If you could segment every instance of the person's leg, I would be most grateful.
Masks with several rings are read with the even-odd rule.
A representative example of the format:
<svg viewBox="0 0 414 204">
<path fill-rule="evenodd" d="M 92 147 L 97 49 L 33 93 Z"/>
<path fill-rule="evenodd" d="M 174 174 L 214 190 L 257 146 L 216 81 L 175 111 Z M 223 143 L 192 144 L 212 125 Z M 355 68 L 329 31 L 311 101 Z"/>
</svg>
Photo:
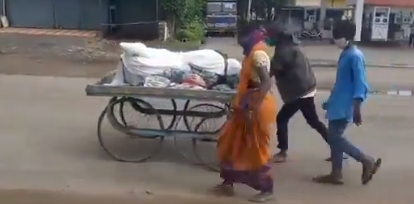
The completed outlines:
<svg viewBox="0 0 414 204">
<path fill-rule="evenodd" d="M 328 128 L 328 144 L 330 145 L 332 165 L 331 172 L 330 174 L 315 177 L 312 181 L 319 183 L 325 183 L 334 184 L 338 185 L 343 184 L 342 177 L 342 160 L 343 150 L 339 146 L 341 142 L 341 138 L 343 138 L 343 134 L 348 124 L 348 120 L 333 120 L 329 121 Z"/>
<path fill-rule="evenodd" d="M 286 160 L 288 147 L 288 123 L 291 117 L 298 111 L 300 106 L 299 105 L 298 101 L 295 101 L 290 103 L 284 104 L 278 113 L 276 119 L 277 131 L 278 149 L 280 149 L 280 152 L 275 155 L 274 156 L 274 161 L 278 163 L 287 161 Z"/>
<path fill-rule="evenodd" d="M 259 193 L 253 196 L 249 201 L 261 203 L 272 200 L 274 199 L 273 194 L 273 187 L 274 189 L 273 179 L 270 171 L 271 167 L 270 165 L 266 165 L 265 167 L 257 172 L 253 172 L 247 173 L 248 175 L 246 178 L 246 184 L 250 187 L 258 191 L 259 191 Z"/>
<path fill-rule="evenodd" d="M 345 119 L 340 120 L 335 120 L 329 121 L 328 134 L 328 142 L 330 146 L 331 150 L 332 166 L 330 174 L 316 177 L 314 181 L 318 183 L 333 184 L 343 184 L 342 179 L 342 163 L 343 165 L 342 157 L 343 153 L 347 154 L 363 165 L 363 171 L 361 179 L 363 184 L 367 183 L 371 180 L 373 175 L 381 165 L 381 159 L 376 161 L 371 157 L 365 154 L 360 150 L 348 141 L 343 135 L 345 130 L 348 125 L 348 121 Z"/>
<path fill-rule="evenodd" d="M 409 37 L 409 41 L 408 45 L 411 46 L 413 45 L 414 41 L 414 34 L 410 34 Z"/>
<path fill-rule="evenodd" d="M 328 130 L 326 126 L 320 120 L 317 113 L 316 108 L 314 101 L 314 97 L 310 97 L 306 98 L 300 99 L 300 110 L 305 119 L 309 125 L 319 133 L 326 142 L 328 142 L 327 140 L 328 134 Z M 327 158 L 326 161 L 331 161 L 331 158 Z M 343 159 L 347 159 L 348 158 L 344 155 Z"/>
<path fill-rule="evenodd" d="M 327 142 L 328 132 L 328 130 L 324 124 L 320 121 L 316 111 L 316 109 L 314 101 L 314 97 L 310 97 L 306 98 L 300 99 L 300 110 L 305 119 L 307 123 L 321 135 L 323 139 Z"/>
<path fill-rule="evenodd" d="M 237 174 L 237 172 L 231 169 L 230 166 L 224 165 L 223 164 L 220 170 L 220 176 L 223 180 L 223 182 L 213 187 L 210 191 L 217 196 L 233 196 L 234 194 L 234 189 L 233 184 L 237 181 L 235 181 Z"/>
</svg>

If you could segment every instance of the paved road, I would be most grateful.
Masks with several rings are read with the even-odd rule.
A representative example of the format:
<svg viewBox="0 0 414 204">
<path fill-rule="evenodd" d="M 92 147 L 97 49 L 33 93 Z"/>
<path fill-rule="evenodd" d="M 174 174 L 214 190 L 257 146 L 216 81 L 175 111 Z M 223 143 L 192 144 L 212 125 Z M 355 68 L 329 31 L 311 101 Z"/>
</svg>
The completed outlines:
<svg viewBox="0 0 414 204">
<path fill-rule="evenodd" d="M 107 102 L 108 98 L 89 98 L 84 95 L 85 84 L 94 83 L 95 79 L 23 76 L 2 76 L 0 78 L 0 110 L 2 117 L 0 124 L 0 173 L 0 198 L 10 204 L 36 203 L 49 204 L 65 199 L 65 203 L 85 203 L 89 202 L 110 203 L 132 203 L 143 199 L 149 203 L 212 203 L 235 203 L 233 199 L 224 199 L 214 200 L 205 194 L 205 190 L 219 181 L 218 175 L 187 164 L 174 152 L 171 141 L 167 141 L 163 151 L 154 160 L 141 164 L 133 164 L 121 163 L 109 160 L 98 146 L 96 136 L 96 121 L 98 115 Z M 412 184 L 414 180 L 414 164 L 411 157 L 405 155 L 413 155 L 414 136 L 412 138 L 414 114 L 413 108 L 414 99 L 409 97 L 378 96 L 372 96 L 365 108 L 365 124 L 359 128 L 352 128 L 348 133 L 349 137 L 369 152 L 382 157 L 384 161 L 383 167 L 370 186 L 364 187 L 359 183 L 360 167 L 354 162 L 350 160 L 345 169 L 347 185 L 333 188 L 312 184 L 309 179 L 316 174 L 326 173 L 330 165 L 322 160 L 328 153 L 328 149 L 316 133 L 308 128 L 300 115 L 294 118 L 291 125 L 291 161 L 283 165 L 275 165 L 274 171 L 276 192 L 279 203 L 288 204 L 316 203 L 321 204 L 344 203 L 367 204 L 390 203 L 409 204 L 413 203 Z M 123 144 L 119 151 L 141 153 L 152 146 L 151 141 L 131 140 L 105 126 L 106 136 L 113 136 L 114 143 Z M 243 187 L 237 187 L 240 193 L 236 200 L 242 202 L 243 198 L 254 193 Z M 204 146 L 206 156 L 213 157 L 215 148 Z M 317 103 L 326 98 L 326 94 L 320 93 L 317 98 Z M 181 147 L 188 152 L 188 146 L 181 141 Z M 164 198 L 178 195 L 180 199 Z M 10 192 L 6 189 L 19 189 Z"/>
<path fill-rule="evenodd" d="M 87 62 L 75 60 L 65 60 L 53 58 L 41 58 L 16 54 L 11 54 L 9 55 L 0 55 L 0 59 L 2 63 L 0 67 L 0 73 L 4 74 L 13 75 L 19 74 L 40 76 L 44 75 L 51 76 L 86 77 L 101 77 L 107 72 L 114 70 L 116 67 L 117 61 L 94 62 L 94 61 Z M 372 90 L 385 92 L 389 90 L 414 90 L 414 69 L 391 69 L 387 68 L 367 67 L 367 76 Z M 315 67 L 315 71 L 320 89 L 330 89 L 334 83 L 336 70 L 333 68 L 321 68 Z"/>
<path fill-rule="evenodd" d="M 401 66 L 401 67 L 409 65 L 410 67 L 414 67 L 414 60 L 413 55 L 414 49 L 396 48 L 378 48 L 360 47 L 364 53 L 367 60 L 367 64 L 374 65 Z M 303 50 L 311 60 L 317 60 L 321 61 L 334 62 L 337 60 L 340 53 L 340 50 L 336 47 L 332 45 L 306 45 L 308 46 L 303 46 Z M 217 49 L 229 54 L 231 57 L 240 58 L 241 56 L 241 48 L 237 44 L 235 38 L 209 38 L 206 43 L 205 47 Z"/>
</svg>

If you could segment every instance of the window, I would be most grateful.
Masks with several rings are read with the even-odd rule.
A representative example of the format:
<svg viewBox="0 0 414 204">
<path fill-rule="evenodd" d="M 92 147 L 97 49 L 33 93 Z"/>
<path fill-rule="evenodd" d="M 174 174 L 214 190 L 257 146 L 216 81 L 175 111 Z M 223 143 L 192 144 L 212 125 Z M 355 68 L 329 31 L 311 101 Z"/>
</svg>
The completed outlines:
<svg viewBox="0 0 414 204">
<path fill-rule="evenodd" d="M 207 12 L 210 13 L 214 13 L 221 12 L 222 10 L 222 3 L 220 2 L 208 2 L 207 5 Z"/>
<path fill-rule="evenodd" d="M 232 12 L 236 13 L 237 11 L 237 4 L 234 2 L 224 2 L 223 5 L 223 11 L 226 12 Z"/>
<path fill-rule="evenodd" d="M 305 15 L 305 19 L 306 21 L 315 22 L 316 20 L 316 10 L 312 9 L 313 10 L 306 10 Z"/>
</svg>

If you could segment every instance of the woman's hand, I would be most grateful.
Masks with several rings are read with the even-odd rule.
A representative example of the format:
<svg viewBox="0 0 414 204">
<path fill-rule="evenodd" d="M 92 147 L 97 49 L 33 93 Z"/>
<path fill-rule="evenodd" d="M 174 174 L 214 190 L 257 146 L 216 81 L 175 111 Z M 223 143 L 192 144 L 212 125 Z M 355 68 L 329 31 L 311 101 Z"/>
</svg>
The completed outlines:
<svg viewBox="0 0 414 204">
<path fill-rule="evenodd" d="M 248 90 L 247 90 L 245 94 L 242 97 L 240 101 L 239 108 L 245 110 L 249 110 L 247 109 L 251 108 L 252 97 L 255 91 L 258 91 L 254 89 L 250 89 Z"/>
</svg>

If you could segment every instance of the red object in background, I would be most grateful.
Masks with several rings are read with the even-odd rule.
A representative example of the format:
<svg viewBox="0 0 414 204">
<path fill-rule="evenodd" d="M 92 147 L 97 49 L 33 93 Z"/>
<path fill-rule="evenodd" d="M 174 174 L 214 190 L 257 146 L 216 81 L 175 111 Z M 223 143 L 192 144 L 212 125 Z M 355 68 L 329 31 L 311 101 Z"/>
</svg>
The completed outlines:
<svg viewBox="0 0 414 204">
<path fill-rule="evenodd" d="M 365 0 L 364 3 L 370 5 L 375 6 L 379 6 L 396 7 L 414 7 L 414 0 Z"/>
</svg>

